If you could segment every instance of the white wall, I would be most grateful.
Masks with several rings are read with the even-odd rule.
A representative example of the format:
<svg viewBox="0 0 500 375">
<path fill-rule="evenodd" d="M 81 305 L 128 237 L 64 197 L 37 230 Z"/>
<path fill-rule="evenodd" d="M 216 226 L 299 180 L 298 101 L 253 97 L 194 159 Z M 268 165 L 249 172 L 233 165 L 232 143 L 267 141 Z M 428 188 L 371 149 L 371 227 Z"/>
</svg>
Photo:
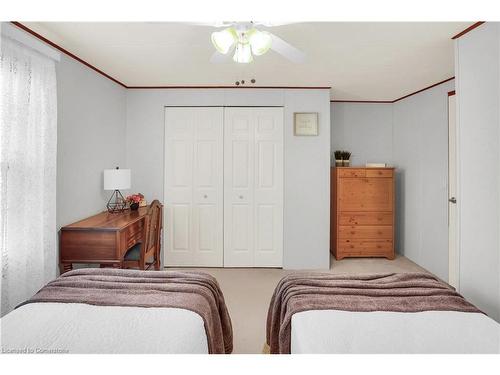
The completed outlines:
<svg viewBox="0 0 500 375">
<path fill-rule="evenodd" d="M 104 192 L 102 179 L 103 169 L 117 166 L 125 167 L 125 132 L 126 96 L 125 89 L 62 53 L 60 62 L 56 64 L 58 105 L 57 189 L 57 228 L 95 214 L 103 210 L 111 192 Z"/>
<path fill-rule="evenodd" d="M 127 165 L 132 169 L 134 190 L 144 193 L 148 201 L 157 198 L 163 201 L 164 145 L 164 106 L 284 106 L 285 120 L 284 151 L 285 155 L 284 166 L 284 264 L 284 268 L 325 269 L 329 267 L 329 201 L 330 193 L 329 170 L 330 132 L 329 90 L 238 89 L 160 89 L 156 90 L 127 90 L 127 130 L 126 134 L 127 150 Z M 319 112 L 319 137 L 293 137 L 293 112 Z"/>
<path fill-rule="evenodd" d="M 403 254 L 447 282 L 449 268 L 448 259 L 448 92 L 454 90 L 454 82 L 450 81 L 394 103 L 393 156 L 394 165 L 397 169 L 397 220 L 398 228 L 397 246 Z"/>
<path fill-rule="evenodd" d="M 457 111 L 458 126 L 459 180 L 458 202 L 460 234 L 460 259 L 459 284 L 460 292 L 473 303 L 496 320 L 500 321 L 500 151 L 500 25 L 494 22 L 488 22 L 459 38 L 456 43 Z"/>
<path fill-rule="evenodd" d="M 454 89 L 454 81 L 443 84 L 414 95 L 395 103 L 331 103 L 332 133 L 332 151 L 338 149 L 346 149 L 352 152 L 352 165 L 363 165 L 367 162 L 385 162 L 396 166 L 396 250 L 443 279 L 448 280 L 448 225 L 447 221 L 448 197 L 447 189 L 448 169 L 448 122 L 447 93 Z"/>
<path fill-rule="evenodd" d="M 330 228 L 330 125 L 329 90 L 286 90 L 284 94 L 285 122 L 284 150 L 285 154 L 284 187 L 284 267 L 288 269 L 307 268 L 329 268 L 330 256 L 329 248 Z M 293 135 L 293 112 L 319 112 L 319 137 L 297 137 Z"/>
<path fill-rule="evenodd" d="M 347 150 L 352 152 L 351 159 L 351 165 L 356 166 L 363 166 L 368 162 L 380 162 L 391 163 L 393 154 L 392 141 L 393 119 L 393 104 L 389 103 L 346 103 L 336 102 L 331 104 L 332 140 L 332 151 L 339 150 Z"/>
</svg>

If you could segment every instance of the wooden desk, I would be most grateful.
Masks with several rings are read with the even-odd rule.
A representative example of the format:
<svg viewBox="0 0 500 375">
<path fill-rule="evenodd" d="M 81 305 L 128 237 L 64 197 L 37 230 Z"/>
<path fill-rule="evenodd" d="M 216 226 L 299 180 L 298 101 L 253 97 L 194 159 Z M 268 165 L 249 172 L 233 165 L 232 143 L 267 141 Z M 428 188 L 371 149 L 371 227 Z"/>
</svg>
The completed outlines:
<svg viewBox="0 0 500 375">
<path fill-rule="evenodd" d="M 121 268 L 123 258 L 127 250 L 134 245 L 142 240 L 144 220 L 148 207 L 142 207 L 135 211 L 126 210 L 122 213 L 109 213 L 106 211 L 96 215 L 61 228 L 60 235 L 60 244 L 59 248 L 60 258 L 60 272 L 63 273 L 72 269 L 72 263 L 95 263 L 103 265 L 108 265 Z"/>
</svg>

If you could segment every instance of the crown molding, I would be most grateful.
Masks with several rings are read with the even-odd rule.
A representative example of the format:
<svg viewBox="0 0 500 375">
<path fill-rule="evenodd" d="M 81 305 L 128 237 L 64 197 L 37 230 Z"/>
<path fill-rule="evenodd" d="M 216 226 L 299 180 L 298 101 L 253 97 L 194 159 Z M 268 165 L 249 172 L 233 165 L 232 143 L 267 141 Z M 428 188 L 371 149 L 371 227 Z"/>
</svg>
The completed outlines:
<svg viewBox="0 0 500 375">
<path fill-rule="evenodd" d="M 340 103 L 376 103 L 380 104 L 395 103 L 399 101 L 419 93 L 452 80 L 456 77 L 452 77 L 447 79 L 426 87 L 417 91 L 411 93 L 391 101 L 391 100 L 384 101 L 380 101 L 372 100 L 374 101 L 352 100 L 330 100 L 330 102 L 335 103 L 335 102 Z"/>
<path fill-rule="evenodd" d="M 102 71 L 91 64 L 75 55 L 62 47 L 39 34 L 29 28 L 21 23 L 16 21 L 13 21 L 10 23 L 25 31 L 56 49 L 74 59 L 107 78 L 111 80 L 125 88 L 128 87 L 123 83 Z"/>
<path fill-rule="evenodd" d="M 161 86 L 128 86 L 122 82 L 106 73 L 69 51 L 31 29 L 20 22 L 15 21 L 11 21 L 12 24 L 30 34 L 38 39 L 63 53 L 81 63 L 100 74 L 127 89 L 253 89 L 326 89 L 330 90 L 331 86 L 239 86 L 217 85 L 193 86 L 181 86 L 177 85 Z"/>
<path fill-rule="evenodd" d="M 339 103 L 365 103 L 384 104 L 389 104 L 394 102 L 390 100 L 330 100 L 330 102 L 334 103 L 338 102 Z"/>
<path fill-rule="evenodd" d="M 469 32 L 485 23 L 485 21 L 480 21 L 473 24 L 461 32 L 457 34 L 451 38 L 452 40 L 457 39 L 466 34 Z"/>
<path fill-rule="evenodd" d="M 20 22 L 16 21 L 11 21 L 12 24 L 37 38 L 63 53 L 79 62 L 114 82 L 127 89 L 326 89 L 330 90 L 331 86 L 239 86 L 217 85 L 193 86 L 186 85 L 184 86 L 177 85 L 157 86 L 128 86 L 122 82 L 106 73 L 84 60 L 62 47 L 34 31 Z M 330 102 L 347 103 L 394 103 L 401 100 L 436 86 L 454 79 L 454 76 L 445 80 L 391 101 L 387 100 L 330 100 Z M 461 36 L 485 22 L 477 22 L 452 38 L 455 39 Z"/>
<path fill-rule="evenodd" d="M 430 89 L 434 87 L 445 83 L 454 79 L 456 77 L 452 77 L 434 84 L 426 87 L 422 89 L 411 93 L 394 100 L 393 103 L 397 102 L 404 99 L 419 93 L 426 90 Z"/>
<path fill-rule="evenodd" d="M 329 86 L 244 86 L 212 85 L 197 86 L 193 85 L 181 86 L 174 85 L 170 86 L 127 86 L 127 89 L 326 89 L 330 90 L 332 88 Z"/>
</svg>

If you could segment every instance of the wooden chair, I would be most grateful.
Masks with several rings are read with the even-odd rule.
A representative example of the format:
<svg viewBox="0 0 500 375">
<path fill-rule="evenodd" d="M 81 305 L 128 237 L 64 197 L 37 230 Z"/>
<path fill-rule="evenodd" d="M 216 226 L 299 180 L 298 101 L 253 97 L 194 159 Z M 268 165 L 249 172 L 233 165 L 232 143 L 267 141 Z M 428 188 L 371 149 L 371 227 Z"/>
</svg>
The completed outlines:
<svg viewBox="0 0 500 375">
<path fill-rule="evenodd" d="M 145 217 L 143 232 L 142 241 L 129 249 L 126 253 L 123 260 L 122 265 L 123 268 L 138 268 L 142 270 L 149 269 L 153 264 L 155 269 L 156 270 L 160 270 L 160 237 L 162 225 L 162 206 L 158 200 L 154 200 L 151 204 Z M 149 258 L 153 258 L 153 262 L 148 263 Z"/>
</svg>

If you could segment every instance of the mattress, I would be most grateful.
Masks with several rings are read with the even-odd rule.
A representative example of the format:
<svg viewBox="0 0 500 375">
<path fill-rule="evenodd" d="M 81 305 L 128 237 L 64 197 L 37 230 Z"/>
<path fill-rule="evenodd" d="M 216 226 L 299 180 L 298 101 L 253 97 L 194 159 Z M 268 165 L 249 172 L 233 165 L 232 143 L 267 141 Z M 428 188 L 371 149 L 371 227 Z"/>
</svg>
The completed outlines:
<svg viewBox="0 0 500 375">
<path fill-rule="evenodd" d="M 291 353 L 354 353 L 361 354 L 396 353 L 500 353 L 500 324 L 483 314 L 447 311 L 430 311 L 411 313 L 385 312 L 352 312 L 333 310 L 312 310 L 293 314 L 291 322 Z"/>
<path fill-rule="evenodd" d="M 153 308 L 110 306 L 97 306 L 75 303 L 32 303 L 20 307 L 3 317 L 0 322 L 2 353 L 41 353 L 196 353 L 208 353 L 208 346 L 203 319 L 197 314 L 191 311 L 177 308 Z"/>
</svg>

